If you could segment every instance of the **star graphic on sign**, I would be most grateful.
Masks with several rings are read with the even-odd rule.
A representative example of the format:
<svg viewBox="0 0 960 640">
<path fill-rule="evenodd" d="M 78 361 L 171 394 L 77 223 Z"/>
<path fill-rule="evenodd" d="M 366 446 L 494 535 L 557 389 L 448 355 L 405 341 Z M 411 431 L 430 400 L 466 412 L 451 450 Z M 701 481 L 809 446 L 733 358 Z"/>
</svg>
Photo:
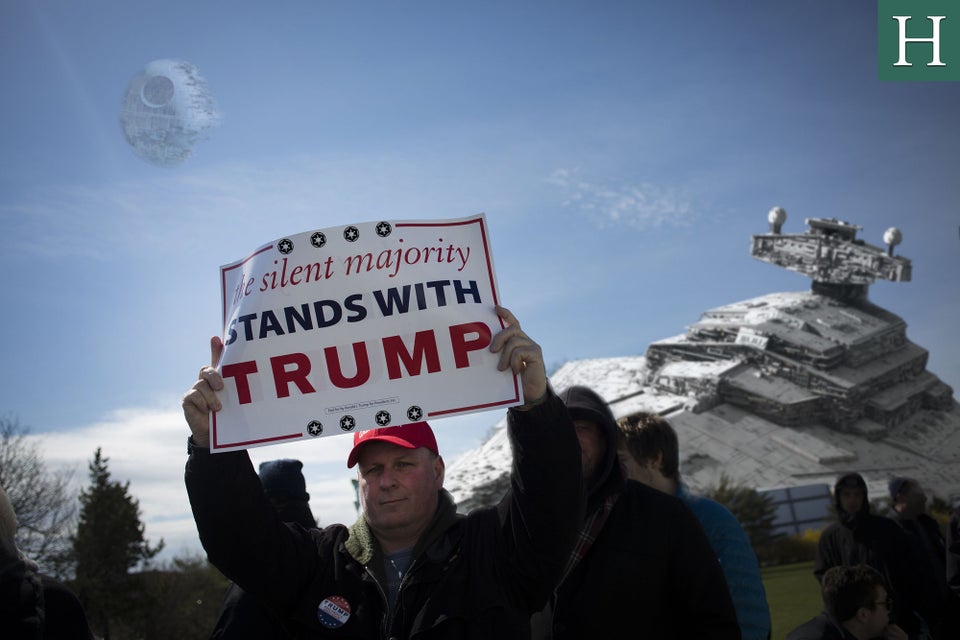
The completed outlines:
<svg viewBox="0 0 960 640">
<path fill-rule="evenodd" d="M 311 235 L 311 244 L 316 247 L 319 248 L 323 247 L 326 243 L 326 236 L 321 232 L 316 232 Z"/>
<path fill-rule="evenodd" d="M 341 430 L 349 432 L 349 431 L 353 431 L 356 425 L 355 420 L 352 416 L 348 415 L 344 415 L 340 420 L 340 426 Z"/>
<path fill-rule="evenodd" d="M 294 246 L 292 241 L 286 238 L 278 242 L 277 248 L 280 252 L 284 254 L 288 254 L 292 252 Z"/>
<path fill-rule="evenodd" d="M 407 411 L 407 415 L 408 419 L 414 422 L 420 421 L 423 416 L 422 409 L 418 406 L 414 405 L 409 407 Z"/>
<path fill-rule="evenodd" d="M 323 427 L 322 423 L 316 420 L 313 420 L 308 423 L 307 428 L 310 435 L 315 437 L 320 435 L 323 431 Z"/>
<path fill-rule="evenodd" d="M 390 413 L 386 411 L 381 411 L 376 414 L 375 419 L 378 425 L 382 427 L 386 426 L 390 423 L 391 419 Z"/>
<path fill-rule="evenodd" d="M 378 223 L 376 227 L 376 231 L 377 235 L 381 237 L 385 237 L 389 236 L 392 230 L 391 225 L 387 222 L 383 221 Z"/>
<path fill-rule="evenodd" d="M 359 230 L 354 226 L 349 226 L 344 229 L 343 235 L 345 240 L 352 242 L 356 241 L 359 237 Z"/>
</svg>

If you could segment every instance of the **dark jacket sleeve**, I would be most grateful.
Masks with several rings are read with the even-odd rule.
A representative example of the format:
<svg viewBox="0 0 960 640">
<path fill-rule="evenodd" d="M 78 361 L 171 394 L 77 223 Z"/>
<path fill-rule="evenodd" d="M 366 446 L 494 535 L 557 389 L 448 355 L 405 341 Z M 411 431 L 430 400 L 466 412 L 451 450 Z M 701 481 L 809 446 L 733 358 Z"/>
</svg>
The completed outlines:
<svg viewBox="0 0 960 640">
<path fill-rule="evenodd" d="M 883 518 L 877 522 L 883 526 L 877 534 L 887 539 L 888 550 L 884 559 L 886 567 L 885 573 L 893 589 L 894 606 L 893 615 L 903 629 L 909 633 L 919 631 L 920 623 L 916 616 L 920 616 L 927 620 L 936 619 L 939 596 L 935 582 L 925 580 L 923 572 L 919 570 L 918 564 L 927 560 L 915 556 L 906 533 L 889 518 Z"/>
<path fill-rule="evenodd" d="M 513 452 L 513 461 L 510 490 L 499 506 L 508 563 L 514 575 L 508 583 L 517 589 L 513 596 L 525 602 L 530 611 L 541 609 L 560 578 L 573 547 L 579 526 L 583 519 L 586 500 L 581 474 L 580 448 L 572 422 L 562 401 L 551 391 L 546 401 L 526 411 L 511 409 L 508 414 L 508 431 Z"/>
<path fill-rule="evenodd" d="M 945 541 L 946 547 L 947 582 L 950 588 L 960 597 L 960 511 L 955 511 L 948 522 L 947 532 Z"/>
<path fill-rule="evenodd" d="M 73 640 L 92 640 L 94 636 L 90 628 L 86 613 L 77 595 L 63 583 L 49 576 L 41 575 L 41 581 L 43 586 L 45 613 L 44 638 L 69 638 Z"/>
<path fill-rule="evenodd" d="M 290 638 L 291 634 L 286 631 L 280 619 L 267 606 L 262 600 L 247 593 L 238 587 L 235 583 L 231 583 L 226 590 L 218 619 L 209 640 L 223 640 L 247 638 L 256 638 L 260 640 L 283 639 Z"/>
<path fill-rule="evenodd" d="M 821 582 L 825 572 L 834 566 L 841 564 L 837 547 L 836 536 L 837 525 L 829 525 L 821 534 L 818 543 L 817 554 L 814 563 L 813 573 L 818 582 Z"/>
<path fill-rule="evenodd" d="M 844 632 L 834 624 L 826 612 L 822 612 L 821 614 L 794 629 L 786 636 L 785 640 L 845 640 Z"/>
<path fill-rule="evenodd" d="M 195 449 L 186 463 L 185 482 L 201 541 L 211 563 L 250 594 L 275 602 L 294 601 L 296 596 L 313 577 L 317 569 L 318 558 L 315 545 L 308 532 L 301 527 L 282 523 L 263 492 L 258 476 L 246 451 L 211 454 L 207 451 Z"/>
<path fill-rule="evenodd" d="M 732 598 L 720 564 L 700 523 L 685 504 L 679 503 L 676 508 L 670 530 L 677 539 L 672 549 L 675 554 L 673 569 L 669 577 L 671 591 L 682 600 L 678 607 L 682 619 L 677 621 L 679 629 L 683 630 L 679 637 L 733 640 L 741 638 L 741 632 Z"/>
</svg>

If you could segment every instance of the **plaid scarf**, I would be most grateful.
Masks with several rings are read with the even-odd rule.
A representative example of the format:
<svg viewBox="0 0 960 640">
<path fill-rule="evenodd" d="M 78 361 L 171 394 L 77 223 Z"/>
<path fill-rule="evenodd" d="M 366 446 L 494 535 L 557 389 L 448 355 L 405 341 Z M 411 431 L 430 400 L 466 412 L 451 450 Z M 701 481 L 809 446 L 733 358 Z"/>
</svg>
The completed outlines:
<svg viewBox="0 0 960 640">
<path fill-rule="evenodd" d="M 578 535 L 577 541 L 571 554 L 564 571 L 562 583 L 578 563 L 587 553 L 602 529 L 620 494 L 617 492 L 607 497 L 594 512 L 587 517 Z"/>
</svg>

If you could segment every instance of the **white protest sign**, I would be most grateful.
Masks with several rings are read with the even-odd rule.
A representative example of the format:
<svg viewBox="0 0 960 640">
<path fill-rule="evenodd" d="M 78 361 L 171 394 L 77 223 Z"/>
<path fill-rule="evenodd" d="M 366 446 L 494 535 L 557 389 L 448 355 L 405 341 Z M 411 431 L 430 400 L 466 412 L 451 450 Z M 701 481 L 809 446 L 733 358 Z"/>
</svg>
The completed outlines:
<svg viewBox="0 0 960 640">
<path fill-rule="evenodd" d="M 454 220 L 378 221 L 304 232 L 264 245 L 242 260 L 221 267 L 224 351 L 219 366 L 226 388 L 220 395 L 223 409 L 211 415 L 211 451 L 220 452 L 402 424 L 523 403 L 519 377 L 496 369 L 499 356 L 488 351 L 491 339 L 504 326 L 493 310 L 499 299 L 486 220 L 482 215 Z"/>
</svg>

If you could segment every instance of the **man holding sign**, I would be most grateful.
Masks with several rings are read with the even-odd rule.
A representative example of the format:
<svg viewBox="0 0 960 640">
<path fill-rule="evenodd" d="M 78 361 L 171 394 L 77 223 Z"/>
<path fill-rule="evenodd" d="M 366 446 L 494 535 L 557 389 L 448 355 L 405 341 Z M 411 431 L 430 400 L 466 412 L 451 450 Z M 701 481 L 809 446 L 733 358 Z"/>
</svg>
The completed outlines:
<svg viewBox="0 0 960 640">
<path fill-rule="evenodd" d="M 564 403 L 549 388 L 540 346 L 528 337 L 510 311 L 497 305 L 496 314 L 506 326 L 491 339 L 488 350 L 496 356 L 496 369 L 519 376 L 525 404 L 508 409 L 508 427 L 514 454 L 510 490 L 498 506 L 458 515 L 451 497 L 442 487 L 445 469 L 431 428 L 423 422 L 356 433 L 347 466 L 357 465 L 363 515 L 350 527 L 338 524 L 310 531 L 280 522 L 266 498 L 245 449 L 211 454 L 210 415 L 222 409 L 223 376 L 217 371 L 224 345 L 219 337 L 211 340 L 211 366 L 202 368 L 199 379 L 183 399 L 184 414 L 191 431 L 185 480 L 201 540 L 212 563 L 248 592 L 265 600 L 282 618 L 288 630 L 298 637 L 385 638 L 529 638 L 529 614 L 541 609 L 560 578 L 583 516 L 584 502 L 578 441 Z"/>
</svg>

